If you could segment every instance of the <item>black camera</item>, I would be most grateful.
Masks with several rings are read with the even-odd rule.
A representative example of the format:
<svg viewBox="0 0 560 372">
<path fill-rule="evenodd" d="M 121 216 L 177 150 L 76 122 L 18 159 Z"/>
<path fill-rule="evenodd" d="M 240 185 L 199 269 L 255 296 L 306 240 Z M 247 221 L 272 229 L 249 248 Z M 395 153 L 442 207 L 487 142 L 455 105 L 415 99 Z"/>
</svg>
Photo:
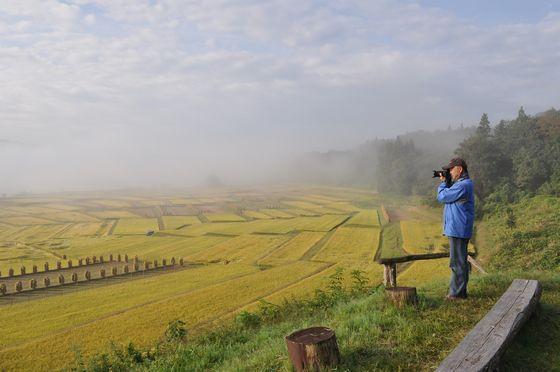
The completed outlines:
<svg viewBox="0 0 560 372">
<path fill-rule="evenodd" d="M 445 179 L 445 180 L 447 187 L 450 187 L 452 183 L 451 174 L 449 170 L 443 170 L 439 171 L 433 170 L 433 178 L 439 178 L 443 176 Z"/>
</svg>

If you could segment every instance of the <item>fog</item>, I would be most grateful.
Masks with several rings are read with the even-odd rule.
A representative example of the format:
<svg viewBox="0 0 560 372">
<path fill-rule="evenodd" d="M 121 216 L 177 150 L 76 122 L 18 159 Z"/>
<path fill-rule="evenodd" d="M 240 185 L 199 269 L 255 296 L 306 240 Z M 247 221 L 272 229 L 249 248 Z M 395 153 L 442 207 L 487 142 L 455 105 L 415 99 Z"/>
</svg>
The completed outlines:
<svg viewBox="0 0 560 372">
<path fill-rule="evenodd" d="M 555 2 L 509 2 L 506 9 L 479 0 L 466 4 L 440 1 L 334 1 L 320 2 L 300 0 L 227 2 L 211 0 L 204 1 L 10 0 L 0 2 L 0 193 L 8 193 L 106 189 L 132 187 L 184 187 L 201 185 L 213 174 L 228 185 L 306 181 L 302 158 L 313 152 L 356 149 L 369 139 L 388 138 L 418 129 L 432 130 L 476 123 L 484 111 L 493 122 L 514 117 L 520 105 L 533 114 L 559 105 L 560 6 Z M 344 162 L 335 166 L 344 175 Z"/>
</svg>

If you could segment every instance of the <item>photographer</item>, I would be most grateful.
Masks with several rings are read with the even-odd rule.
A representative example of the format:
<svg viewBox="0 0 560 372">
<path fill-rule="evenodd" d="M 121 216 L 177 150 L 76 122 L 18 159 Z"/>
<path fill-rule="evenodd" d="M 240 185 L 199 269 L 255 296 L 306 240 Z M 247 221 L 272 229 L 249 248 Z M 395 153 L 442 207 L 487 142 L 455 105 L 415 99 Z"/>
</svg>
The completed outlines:
<svg viewBox="0 0 560 372">
<path fill-rule="evenodd" d="M 467 299 L 467 287 L 469 276 L 469 266 L 467 260 L 467 249 L 469 241 L 472 235 L 474 218 L 474 201 L 473 184 L 468 175 L 467 165 L 462 158 L 453 158 L 448 165 L 441 167 L 445 172 L 438 172 L 442 183 L 438 186 L 437 198 L 440 203 L 444 203 L 444 212 L 443 227 L 444 235 L 448 236 L 450 248 L 450 259 L 451 277 L 449 289 L 449 293 L 446 297 L 447 300 Z M 446 182 L 446 172 L 448 172 Z"/>
</svg>

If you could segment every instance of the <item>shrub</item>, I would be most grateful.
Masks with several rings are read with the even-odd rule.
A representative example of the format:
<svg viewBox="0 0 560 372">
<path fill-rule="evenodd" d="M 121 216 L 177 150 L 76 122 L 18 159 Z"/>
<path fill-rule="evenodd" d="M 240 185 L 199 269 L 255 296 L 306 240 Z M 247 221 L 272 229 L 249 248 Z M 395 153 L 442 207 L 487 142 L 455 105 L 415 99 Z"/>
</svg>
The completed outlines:
<svg viewBox="0 0 560 372">
<path fill-rule="evenodd" d="M 261 325 L 261 317 L 257 314 L 249 312 L 245 310 L 242 310 L 236 317 L 236 321 L 241 327 L 246 328 L 255 328 Z"/>
<path fill-rule="evenodd" d="M 166 341 L 171 342 L 178 341 L 183 343 L 186 339 L 187 334 L 187 330 L 185 327 L 185 322 L 179 319 L 175 319 L 169 323 L 165 332 L 165 337 Z"/>
</svg>

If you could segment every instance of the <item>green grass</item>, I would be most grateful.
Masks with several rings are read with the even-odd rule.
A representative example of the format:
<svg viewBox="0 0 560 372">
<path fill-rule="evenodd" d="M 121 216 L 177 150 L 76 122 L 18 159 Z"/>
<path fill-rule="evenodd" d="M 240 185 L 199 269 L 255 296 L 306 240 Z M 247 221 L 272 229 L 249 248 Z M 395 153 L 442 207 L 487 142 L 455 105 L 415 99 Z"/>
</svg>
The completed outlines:
<svg viewBox="0 0 560 372">
<path fill-rule="evenodd" d="M 390 223 L 384 226 L 381 234 L 381 238 L 380 251 L 376 254 L 376 258 L 391 258 L 398 257 L 406 255 L 406 252 L 402 248 L 402 244 L 403 240 L 399 222 L 394 223 Z"/>
</svg>

